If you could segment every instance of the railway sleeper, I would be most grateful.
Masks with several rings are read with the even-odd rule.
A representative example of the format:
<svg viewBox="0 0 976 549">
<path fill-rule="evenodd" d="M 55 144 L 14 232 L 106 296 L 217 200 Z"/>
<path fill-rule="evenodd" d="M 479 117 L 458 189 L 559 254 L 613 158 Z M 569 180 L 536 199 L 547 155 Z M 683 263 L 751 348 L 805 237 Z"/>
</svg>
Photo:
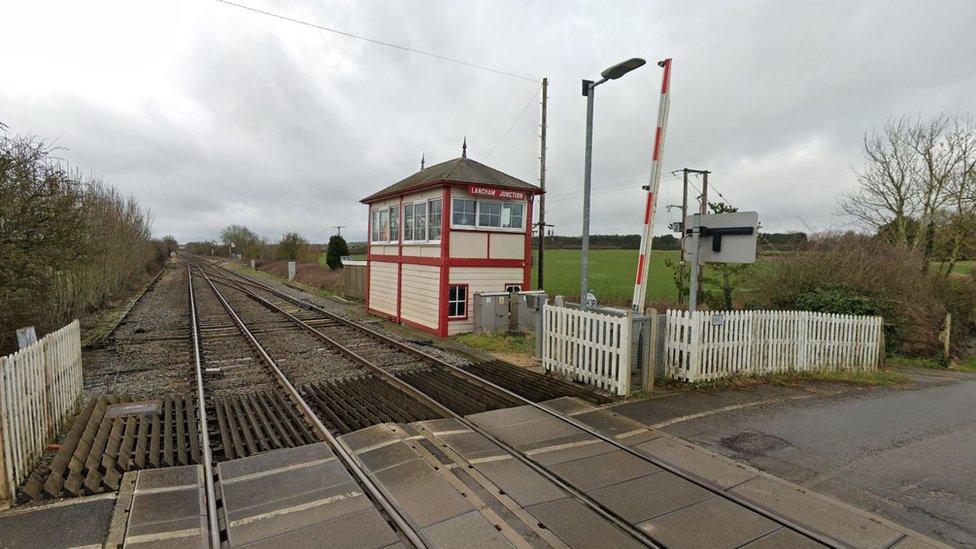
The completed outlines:
<svg viewBox="0 0 976 549">
<path fill-rule="evenodd" d="M 214 459 L 219 462 L 253 455 L 274 449 L 289 448 L 319 442 L 311 427 L 294 411 L 294 404 L 274 390 L 233 394 L 228 394 L 213 398 L 209 407 L 216 421 L 209 424 L 214 425 L 219 444 L 214 445 Z"/>
<path fill-rule="evenodd" d="M 519 401 L 509 396 L 488 389 L 471 381 L 451 374 L 437 368 L 425 369 L 398 373 L 397 377 L 408 383 L 456 413 L 465 415 L 520 405 Z"/>
<path fill-rule="evenodd" d="M 48 465 L 37 467 L 21 488 L 22 495 L 30 499 L 41 499 L 88 495 L 118 489 L 123 474 L 127 471 L 157 467 L 195 464 L 200 462 L 196 401 L 192 394 L 173 394 L 151 399 L 137 399 L 131 396 L 102 396 L 89 400 L 72 420 L 71 426 Z"/>
<path fill-rule="evenodd" d="M 439 412 L 414 397 L 395 388 L 385 381 L 372 375 L 313 383 L 304 386 L 300 389 L 310 402 L 316 412 L 333 432 L 342 434 L 379 424 L 391 422 L 402 423 L 443 417 Z"/>
<path fill-rule="evenodd" d="M 501 360 L 478 362 L 462 366 L 463 369 L 535 402 L 540 402 L 557 398 L 569 396 L 576 397 L 596 405 L 601 405 L 613 402 L 610 398 L 585 388 L 580 387 L 552 376 L 541 375 Z"/>
</svg>

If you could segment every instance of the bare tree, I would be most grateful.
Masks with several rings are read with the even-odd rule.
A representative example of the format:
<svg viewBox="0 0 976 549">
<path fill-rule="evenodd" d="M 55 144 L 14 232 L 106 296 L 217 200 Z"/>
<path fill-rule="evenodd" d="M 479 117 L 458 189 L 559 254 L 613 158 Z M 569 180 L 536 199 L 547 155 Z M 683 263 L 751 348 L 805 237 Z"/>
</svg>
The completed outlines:
<svg viewBox="0 0 976 549">
<path fill-rule="evenodd" d="M 852 217 L 862 225 L 877 232 L 889 227 L 890 237 L 894 244 L 909 246 L 909 224 L 917 209 L 917 198 L 912 191 L 916 162 L 915 150 L 909 140 L 911 124 L 906 118 L 889 121 L 885 126 L 864 137 L 863 144 L 866 165 L 859 171 L 855 171 L 858 186 L 857 190 L 845 196 L 841 204 L 842 212 Z"/>
<path fill-rule="evenodd" d="M 889 120 L 887 124 L 864 137 L 865 166 L 856 172 L 858 189 L 844 197 L 840 211 L 852 217 L 865 227 L 887 238 L 896 245 L 920 252 L 927 258 L 931 255 L 939 219 L 945 219 L 944 210 L 952 201 L 960 167 L 963 162 L 963 145 L 966 141 L 958 134 L 967 132 L 959 117 L 942 114 L 928 120 L 904 117 Z"/>
<path fill-rule="evenodd" d="M 956 118 L 950 137 L 954 148 L 958 151 L 959 157 L 956 167 L 950 174 L 947 191 L 947 205 L 946 222 L 940 226 L 942 237 L 939 258 L 943 263 L 939 273 L 947 277 L 952 271 L 961 254 L 965 251 L 972 253 L 976 238 L 976 119 L 971 115 L 961 118 Z"/>
<path fill-rule="evenodd" d="M 953 119 L 945 114 L 941 114 L 926 122 L 917 119 L 911 127 L 909 140 L 918 158 L 917 175 L 913 186 L 918 196 L 918 215 L 920 227 L 919 233 L 913 243 L 913 250 L 921 249 L 924 257 L 930 257 L 935 229 L 935 215 L 946 203 L 950 180 L 960 161 L 960 156 L 956 141 L 948 132 Z"/>
</svg>

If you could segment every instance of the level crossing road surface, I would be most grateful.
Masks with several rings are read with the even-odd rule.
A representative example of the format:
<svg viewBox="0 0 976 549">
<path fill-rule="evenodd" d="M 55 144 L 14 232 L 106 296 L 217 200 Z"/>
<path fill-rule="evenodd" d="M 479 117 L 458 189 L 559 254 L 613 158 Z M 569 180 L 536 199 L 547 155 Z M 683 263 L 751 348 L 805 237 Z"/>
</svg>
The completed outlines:
<svg viewBox="0 0 976 549">
<path fill-rule="evenodd" d="M 479 426 L 528 455 L 647 534 L 662 547 L 813 547 L 821 544 L 772 519 L 722 496 L 731 493 L 757 503 L 772 515 L 808 529 L 833 546 L 876 547 L 931 547 L 940 545 L 899 526 L 700 449 L 676 438 L 571 397 L 544 403 L 549 408 L 596 429 L 637 452 L 683 470 L 680 476 L 576 429 L 529 405 L 469 415 Z M 642 544 L 483 436 L 452 418 L 401 424 L 380 424 L 338 438 L 431 547 L 482 546 L 628 547 Z M 400 546 L 403 542 L 340 466 L 325 443 L 267 452 L 218 464 L 221 523 L 226 530 L 223 545 L 373 547 Z M 50 546 L 108 543 L 113 546 L 207 546 L 200 465 L 127 472 L 117 501 L 100 496 L 67 500 L 79 504 L 35 508 L 34 513 L 0 514 L 3 546 L 25 546 L 16 542 L 29 539 Z M 48 520 L 59 525 L 48 532 L 34 532 L 31 521 Z M 102 521 L 102 540 L 94 526 Z"/>
<path fill-rule="evenodd" d="M 813 381 L 797 387 L 768 386 L 704 393 L 678 394 L 656 399 L 614 405 L 612 410 L 663 430 L 715 452 L 880 515 L 888 519 L 956 546 L 976 547 L 976 373 L 898 367 L 911 381 L 900 386 L 875 388 Z"/>
</svg>

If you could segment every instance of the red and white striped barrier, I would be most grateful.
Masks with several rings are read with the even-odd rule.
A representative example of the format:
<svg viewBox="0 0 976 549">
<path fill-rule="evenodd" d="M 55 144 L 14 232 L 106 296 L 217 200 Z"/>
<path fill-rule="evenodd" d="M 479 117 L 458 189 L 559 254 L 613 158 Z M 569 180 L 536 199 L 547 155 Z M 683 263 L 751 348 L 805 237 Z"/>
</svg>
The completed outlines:
<svg viewBox="0 0 976 549">
<path fill-rule="evenodd" d="M 663 152 L 670 102 L 670 73 L 672 60 L 668 58 L 658 63 L 663 69 L 663 73 L 657 125 L 655 136 L 652 159 L 652 164 L 644 215 L 644 230 L 642 234 L 632 306 L 634 311 L 639 313 L 644 309 L 653 235 L 653 225 L 662 167 Z"/>
</svg>

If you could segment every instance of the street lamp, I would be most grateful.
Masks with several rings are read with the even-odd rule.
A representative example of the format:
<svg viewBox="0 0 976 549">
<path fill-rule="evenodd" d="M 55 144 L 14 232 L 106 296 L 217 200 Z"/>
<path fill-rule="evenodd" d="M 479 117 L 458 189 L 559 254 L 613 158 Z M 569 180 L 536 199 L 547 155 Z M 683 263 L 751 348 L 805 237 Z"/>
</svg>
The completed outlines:
<svg viewBox="0 0 976 549">
<path fill-rule="evenodd" d="M 633 58 L 607 68 L 601 73 L 602 79 L 598 81 L 582 80 L 582 94 L 587 97 L 585 151 L 582 229 L 581 274 L 581 293 L 580 302 L 583 307 L 587 307 L 589 261 L 588 263 L 589 240 L 591 177 L 593 118 L 595 87 L 609 80 L 617 80 L 629 72 L 644 65 L 646 61 L 640 58 Z"/>
</svg>

